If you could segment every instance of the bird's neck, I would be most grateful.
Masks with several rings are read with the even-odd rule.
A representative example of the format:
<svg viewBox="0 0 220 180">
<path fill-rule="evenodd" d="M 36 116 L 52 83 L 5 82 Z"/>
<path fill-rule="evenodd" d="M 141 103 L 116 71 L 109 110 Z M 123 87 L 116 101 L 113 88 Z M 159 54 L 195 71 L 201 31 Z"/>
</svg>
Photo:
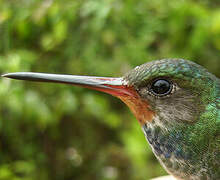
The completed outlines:
<svg viewBox="0 0 220 180">
<path fill-rule="evenodd" d="M 182 167 L 179 162 L 182 161 L 186 161 L 190 158 L 190 154 L 184 151 L 184 150 L 180 145 L 183 138 L 182 134 L 179 132 L 167 133 L 169 132 L 161 128 L 161 126 L 157 126 L 157 127 L 149 125 L 150 124 L 146 124 L 142 126 L 142 128 L 146 138 L 150 145 L 155 155 L 160 162 L 169 173 L 177 177 L 176 173 L 177 174 L 180 175 L 185 176 L 182 171 L 180 171 Z"/>
<path fill-rule="evenodd" d="M 161 163 L 165 168 L 168 172 L 180 179 L 198 179 L 204 178 L 208 179 L 211 177 L 220 177 L 220 173 L 215 175 L 216 172 L 215 167 L 208 165 L 211 164 L 219 163 L 219 160 L 215 160 L 217 157 L 216 153 L 220 158 L 220 148 L 216 150 L 216 147 L 220 147 L 220 141 L 217 141 L 218 145 L 212 143 L 216 143 L 216 138 L 220 138 L 220 116 L 219 99 L 217 103 L 214 102 L 207 105 L 204 112 L 198 117 L 198 121 L 192 124 L 184 125 L 176 124 L 172 127 L 169 125 L 165 125 L 161 122 L 159 123 L 160 119 L 156 119 L 157 123 L 147 123 L 142 126 L 143 131 L 149 143 L 152 148 L 154 153 Z M 215 149 L 211 148 L 215 146 Z"/>
</svg>

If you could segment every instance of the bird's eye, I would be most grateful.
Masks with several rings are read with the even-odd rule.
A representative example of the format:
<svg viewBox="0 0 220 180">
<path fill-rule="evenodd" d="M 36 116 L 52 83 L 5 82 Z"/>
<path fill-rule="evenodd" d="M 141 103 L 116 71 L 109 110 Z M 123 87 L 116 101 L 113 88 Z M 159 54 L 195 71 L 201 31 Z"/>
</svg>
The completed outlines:
<svg viewBox="0 0 220 180">
<path fill-rule="evenodd" d="M 156 81 L 155 79 L 151 85 L 150 90 L 153 94 L 157 96 L 161 96 L 168 95 L 172 90 L 173 85 L 172 84 L 171 82 L 165 79 L 156 79 Z"/>
</svg>

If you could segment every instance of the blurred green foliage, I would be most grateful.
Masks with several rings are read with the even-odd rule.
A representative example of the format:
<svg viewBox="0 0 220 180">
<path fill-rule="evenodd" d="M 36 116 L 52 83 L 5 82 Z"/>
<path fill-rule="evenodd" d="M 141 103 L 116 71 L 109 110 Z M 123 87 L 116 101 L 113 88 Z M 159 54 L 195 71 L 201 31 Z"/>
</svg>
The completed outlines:
<svg viewBox="0 0 220 180">
<path fill-rule="evenodd" d="M 155 59 L 179 57 L 192 60 L 204 66 L 220 77 L 220 8 L 219 0 L 184 0 L 180 1 L 172 0 L 144 0 L 140 1 L 124 0 L 80 0 L 0 0 L 0 72 L 33 71 L 42 72 L 105 76 L 120 76 L 135 66 Z M 65 85 L 32 83 L 0 79 L 0 180 L 65 180 L 75 179 L 86 180 L 90 179 L 117 180 L 140 180 L 166 174 L 153 155 L 137 122 L 126 106 L 117 99 L 102 93 Z"/>
</svg>

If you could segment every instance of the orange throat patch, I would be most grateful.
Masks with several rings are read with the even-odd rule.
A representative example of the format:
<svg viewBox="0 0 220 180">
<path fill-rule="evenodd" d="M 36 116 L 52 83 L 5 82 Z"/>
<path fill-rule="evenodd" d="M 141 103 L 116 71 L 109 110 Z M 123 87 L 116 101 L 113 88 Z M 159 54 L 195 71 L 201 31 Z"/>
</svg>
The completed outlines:
<svg viewBox="0 0 220 180">
<path fill-rule="evenodd" d="M 130 109 L 137 119 L 141 125 L 143 125 L 148 122 L 152 122 L 153 118 L 155 114 L 151 109 L 147 101 L 142 100 L 140 96 L 139 96 L 135 91 L 133 96 L 118 96 L 118 98 L 122 100 Z"/>
</svg>

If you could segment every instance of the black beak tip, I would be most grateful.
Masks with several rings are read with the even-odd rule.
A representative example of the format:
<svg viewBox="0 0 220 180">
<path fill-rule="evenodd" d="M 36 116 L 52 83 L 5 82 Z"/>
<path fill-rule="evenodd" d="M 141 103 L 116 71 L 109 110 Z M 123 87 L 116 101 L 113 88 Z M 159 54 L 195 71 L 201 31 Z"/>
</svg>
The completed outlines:
<svg viewBox="0 0 220 180">
<path fill-rule="evenodd" d="M 12 78 L 13 78 L 13 73 L 5 73 L 7 74 L 2 74 L 1 77 Z"/>
<path fill-rule="evenodd" d="M 22 77 L 22 74 L 14 73 L 5 73 L 7 74 L 2 74 L 1 77 L 5 78 L 18 79 L 22 79 L 23 75 Z"/>
<path fill-rule="evenodd" d="M 8 74 L 2 74 L 1 77 L 8 77 Z"/>
</svg>

